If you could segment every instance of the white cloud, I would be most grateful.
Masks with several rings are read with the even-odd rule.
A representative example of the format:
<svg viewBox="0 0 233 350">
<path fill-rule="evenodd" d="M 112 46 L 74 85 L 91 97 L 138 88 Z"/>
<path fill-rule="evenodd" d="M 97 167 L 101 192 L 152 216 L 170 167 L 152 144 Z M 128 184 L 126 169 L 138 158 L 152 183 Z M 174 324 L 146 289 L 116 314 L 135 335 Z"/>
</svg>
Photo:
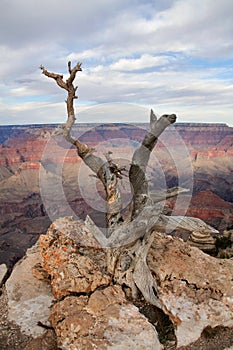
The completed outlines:
<svg viewBox="0 0 233 350">
<path fill-rule="evenodd" d="M 74 61 L 78 61 L 88 59 L 99 58 L 101 57 L 101 53 L 100 53 L 98 48 L 94 48 L 96 49 L 91 49 L 85 50 L 81 52 L 74 52 L 70 53 L 67 57 L 67 60 Z"/>
<path fill-rule="evenodd" d="M 20 97 L 37 96 L 39 94 L 39 90 L 29 88 L 28 86 L 19 86 L 21 87 L 14 88 L 9 91 L 9 95 L 16 97 Z"/>
<path fill-rule="evenodd" d="M 120 103 L 106 103 L 104 104 L 99 104 L 91 106 L 87 108 L 81 108 L 78 118 L 79 122 L 104 123 L 112 122 L 133 123 L 136 121 L 139 122 L 149 122 L 149 110 L 147 107 L 134 104 Z"/>
<path fill-rule="evenodd" d="M 40 102 L 36 102 L 30 102 L 14 104 L 13 106 L 0 105 L 1 120 L 1 124 L 11 124 L 18 125 L 18 124 L 55 123 L 64 122 L 66 118 L 65 103 L 52 103 Z"/>
<path fill-rule="evenodd" d="M 156 67 L 168 64 L 168 63 L 172 60 L 167 57 L 163 56 L 154 56 L 147 54 L 143 54 L 140 58 L 130 59 L 121 59 L 118 61 L 110 65 L 110 69 L 124 71 L 132 71 Z"/>
<path fill-rule="evenodd" d="M 155 11 L 144 17 L 133 10 L 129 12 L 123 11 L 115 15 L 111 24 L 111 28 L 105 28 L 100 34 L 104 44 L 107 46 L 110 54 L 118 47 L 125 51 L 126 56 L 134 54 L 141 54 L 145 52 L 149 54 L 155 54 L 163 52 L 182 52 L 186 54 L 194 54 L 200 57 L 227 57 L 231 58 L 233 51 L 232 43 L 233 27 L 231 14 L 233 10 L 233 3 L 227 0 L 223 0 L 222 2 L 206 0 L 202 1 L 196 0 L 179 0 L 172 2 L 170 7 L 160 11 Z M 99 33 L 97 33 L 97 38 L 99 37 Z"/>
<path fill-rule="evenodd" d="M 0 68 L 1 120 L 33 120 L 38 122 L 64 119 L 65 109 L 65 92 L 58 88 L 53 80 L 43 77 L 38 68 L 41 63 L 49 70 L 65 74 L 67 70 L 67 60 L 83 60 L 83 71 L 77 78 L 79 100 L 77 104 L 86 105 L 96 103 L 117 102 L 138 104 L 147 106 L 156 105 L 163 109 L 177 108 L 186 116 L 202 112 L 211 122 L 211 115 L 218 115 L 228 120 L 233 106 L 232 97 L 232 83 L 233 31 L 232 17 L 233 2 L 228 0 L 216 1 L 202 0 L 111 0 L 111 6 L 108 0 L 78 2 L 74 0 L 42 0 L 38 3 L 21 0 L 11 0 L 1 2 L 0 27 Z"/>
</svg>

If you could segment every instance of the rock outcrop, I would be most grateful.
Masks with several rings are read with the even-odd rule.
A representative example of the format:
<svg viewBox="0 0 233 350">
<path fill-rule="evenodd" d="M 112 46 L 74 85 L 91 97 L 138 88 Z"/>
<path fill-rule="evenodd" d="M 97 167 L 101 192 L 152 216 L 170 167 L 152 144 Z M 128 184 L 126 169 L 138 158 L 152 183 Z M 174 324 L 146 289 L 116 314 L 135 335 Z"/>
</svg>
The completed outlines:
<svg viewBox="0 0 233 350">
<path fill-rule="evenodd" d="M 52 289 L 54 296 L 59 300 L 69 295 L 80 293 L 90 293 L 94 291 L 98 288 L 103 287 L 110 284 L 111 277 L 107 272 L 105 258 L 105 254 L 103 250 L 91 235 L 91 233 L 86 229 L 85 224 L 81 221 L 74 222 L 70 217 L 65 219 L 60 219 L 51 225 L 46 235 L 40 235 L 40 247 L 43 267 L 50 276 Z M 57 228 L 61 229 L 61 233 Z"/>
<path fill-rule="evenodd" d="M 78 349 L 82 350 L 103 349 L 129 349 L 133 348 L 137 350 L 162 350 L 163 346 L 159 343 L 155 329 L 148 321 L 145 316 L 140 313 L 137 307 L 128 302 L 120 286 L 110 286 L 101 290 L 97 290 L 92 293 L 90 297 L 86 296 L 74 297 L 76 296 L 69 296 L 64 299 L 53 306 L 50 317 L 51 322 L 56 332 L 58 341 L 58 345 L 65 349 L 75 350 Z"/>
<path fill-rule="evenodd" d="M 170 317 L 175 325 L 178 347 L 187 345 L 193 342 L 199 338 L 203 330 L 208 326 L 213 328 L 217 326 L 233 327 L 233 283 L 232 279 L 233 267 L 233 260 L 219 260 L 204 253 L 197 248 L 192 247 L 178 239 L 174 239 L 161 234 L 156 234 L 154 242 L 149 252 L 148 259 L 148 265 L 158 281 L 160 286 L 158 295 L 163 304 L 164 310 Z"/>
<path fill-rule="evenodd" d="M 71 217 L 57 220 L 50 228 L 47 234 L 41 237 L 40 241 L 43 260 L 43 267 L 51 277 L 51 285 L 58 302 L 53 306 L 50 318 L 59 340 L 58 344 L 74 350 L 77 341 L 84 345 L 80 349 L 88 348 L 93 349 L 99 344 L 100 350 L 110 343 L 116 346 L 120 324 L 128 324 L 124 326 L 126 332 L 122 339 L 129 338 L 129 329 L 137 329 L 137 324 L 140 317 L 135 307 L 130 306 L 124 295 L 120 286 L 112 285 L 106 270 L 104 254 L 106 253 L 93 238 L 82 222 L 73 221 Z M 208 255 L 176 238 L 169 237 L 163 234 L 155 233 L 155 238 L 148 255 L 148 265 L 159 286 L 158 293 L 158 298 L 162 305 L 163 310 L 170 318 L 173 323 L 177 340 L 177 348 L 187 345 L 197 340 L 205 328 L 218 326 L 233 327 L 233 284 L 232 280 L 233 266 L 233 260 L 219 260 Z M 141 321 L 147 330 L 149 340 L 152 328 L 156 331 L 143 317 Z M 145 337 L 144 331 L 137 335 L 141 340 L 137 340 L 138 348 L 143 349 L 141 334 Z M 123 319 L 128 312 L 136 323 L 129 325 L 129 319 Z M 114 326 L 115 337 L 109 337 L 109 325 Z M 90 267 L 96 272 L 90 279 Z M 136 339 L 135 334 L 129 342 L 137 348 L 132 339 Z M 101 336 L 99 325 L 100 320 L 103 326 Z M 104 337 L 105 345 L 99 342 L 101 337 Z M 80 282 L 79 287 L 75 286 L 75 279 Z M 89 327 L 82 328 L 86 321 Z M 96 275 L 96 282 L 93 286 L 93 279 Z M 83 288 L 83 278 L 87 284 Z M 72 335 L 67 336 L 72 328 Z M 150 349 L 148 343 L 145 348 Z M 156 349 L 154 344 L 151 349 Z M 136 312 L 137 316 L 132 315 Z"/>
<path fill-rule="evenodd" d="M 52 325 L 56 333 L 56 337 L 59 347 L 72 350 L 105 349 L 129 349 L 134 348 L 138 350 L 162 350 L 163 346 L 159 342 L 155 328 L 139 310 L 136 306 L 127 300 L 120 285 L 112 285 L 110 276 L 106 274 L 104 253 L 81 221 L 75 222 L 69 218 L 57 220 L 40 240 L 40 254 L 38 250 L 38 243 L 27 251 L 26 256 L 16 264 L 11 275 L 6 284 L 6 293 L 8 300 L 8 320 L 19 326 L 22 333 L 30 337 L 25 350 L 55 350 L 57 346 L 53 332 L 45 329 Z M 50 284 L 50 278 L 54 298 L 51 293 Z M 55 229 L 58 225 L 60 230 Z"/>
<path fill-rule="evenodd" d="M 133 347 L 138 350 L 145 349 L 162 349 L 162 345 L 158 342 L 157 334 L 154 328 L 135 306 L 128 302 L 120 286 L 111 285 L 112 276 L 107 272 L 105 252 L 95 240 L 82 221 L 73 221 L 71 217 L 57 220 L 51 225 L 46 234 L 40 237 L 40 247 L 43 267 L 50 277 L 53 294 L 58 301 L 51 310 L 50 320 L 56 332 L 59 346 L 72 350 L 78 349 L 82 350 L 91 349 L 129 349 Z"/>
<path fill-rule="evenodd" d="M 67 350 L 106 349 L 128 349 L 163 350 L 163 346 L 159 341 L 157 327 L 161 321 L 154 316 L 154 306 L 150 306 L 142 297 L 134 301 L 128 298 L 125 287 L 115 281 L 107 269 L 106 260 L 107 249 L 102 248 L 82 221 L 76 221 L 69 217 L 56 220 L 35 246 L 27 251 L 27 255 L 16 265 L 11 276 L 6 283 L 6 291 L 8 299 L 9 321 L 14 322 L 20 327 L 21 331 L 30 337 L 26 350 L 38 349 L 49 350 L 55 349 L 56 345 Z M 154 240 L 147 256 L 147 262 L 151 272 L 157 282 L 158 287 L 157 296 L 164 314 L 170 319 L 176 339 L 176 344 L 167 339 L 163 340 L 165 348 L 182 349 L 199 339 L 204 330 L 219 327 L 233 330 L 233 259 L 217 259 L 208 255 L 177 238 L 154 232 Z M 53 330 L 48 329 L 51 324 L 57 337 L 55 342 Z"/>
</svg>

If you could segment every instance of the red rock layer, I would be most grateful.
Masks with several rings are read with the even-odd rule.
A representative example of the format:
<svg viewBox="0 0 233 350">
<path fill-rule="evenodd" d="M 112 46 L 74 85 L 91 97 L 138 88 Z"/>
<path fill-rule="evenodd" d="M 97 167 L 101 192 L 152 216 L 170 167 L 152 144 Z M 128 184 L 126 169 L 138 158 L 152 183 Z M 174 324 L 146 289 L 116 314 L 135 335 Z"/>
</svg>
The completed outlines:
<svg viewBox="0 0 233 350">
<path fill-rule="evenodd" d="M 201 219 L 207 223 L 221 230 L 225 229 L 233 224 L 233 204 L 225 201 L 221 198 L 209 190 L 205 190 L 193 195 L 188 209 L 186 214 L 187 216 L 196 217 Z M 176 215 L 183 214 L 183 211 L 180 205 L 180 209 L 176 207 Z M 175 200 L 174 198 L 169 202 L 169 206 L 174 209 Z"/>
</svg>

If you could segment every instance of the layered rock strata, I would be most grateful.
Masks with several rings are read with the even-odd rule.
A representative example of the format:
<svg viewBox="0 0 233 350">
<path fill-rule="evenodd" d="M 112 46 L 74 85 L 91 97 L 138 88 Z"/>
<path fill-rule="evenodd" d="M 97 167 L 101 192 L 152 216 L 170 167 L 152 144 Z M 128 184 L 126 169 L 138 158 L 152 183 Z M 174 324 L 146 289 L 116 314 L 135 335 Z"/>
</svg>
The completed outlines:
<svg viewBox="0 0 233 350">
<path fill-rule="evenodd" d="M 52 221 L 57 217 L 70 215 L 62 211 L 58 196 L 62 193 L 53 185 L 58 181 L 59 172 L 62 164 L 63 178 L 59 181 L 64 184 L 63 190 L 71 208 L 79 217 L 84 218 L 93 211 L 91 207 L 87 205 L 78 188 L 77 177 L 79 173 L 80 160 L 75 149 L 69 147 L 60 136 L 53 143 L 56 147 L 46 148 L 50 135 L 58 125 L 0 126 L 0 181 L 1 185 L 0 202 L 0 263 L 6 263 L 10 268 L 25 253 L 26 248 L 34 244 L 39 234 L 49 227 L 50 222 L 45 210 L 44 203 L 40 196 L 39 175 L 39 169 L 48 175 L 48 192 L 53 193 L 48 200 L 52 212 Z M 169 146 L 179 155 L 180 146 L 178 133 L 189 151 L 187 153 L 194 167 L 194 192 L 200 205 L 191 202 L 189 215 L 201 218 L 222 231 L 233 222 L 232 207 L 230 203 L 218 201 L 219 207 L 214 207 L 216 200 L 211 200 L 205 206 L 200 204 L 205 201 L 205 194 L 199 193 L 207 190 L 217 194 L 228 202 L 233 200 L 232 183 L 233 161 L 233 129 L 223 124 L 207 124 L 179 123 L 172 128 L 168 129 L 156 148 L 156 157 L 161 164 L 168 186 L 177 186 L 177 174 L 175 167 L 166 153 L 164 143 Z M 128 159 L 134 144 L 141 141 L 145 134 L 146 124 L 125 125 L 121 124 L 113 124 L 98 126 L 94 124 L 82 124 L 74 127 L 74 134 L 80 138 L 91 147 L 97 147 L 101 153 L 105 153 L 108 146 L 116 157 Z M 160 185 L 157 167 L 154 171 L 152 166 L 148 175 L 151 179 L 155 179 L 155 186 Z M 185 167 L 185 159 L 179 159 L 178 163 L 184 164 L 180 179 L 189 178 L 190 170 Z M 89 199 L 88 189 L 85 194 Z"/>
<path fill-rule="evenodd" d="M 215 252 L 216 248 L 215 242 L 216 244 L 216 239 L 209 234 L 211 233 L 205 232 L 194 232 L 196 231 L 192 232 L 187 242 L 188 243 L 192 246 L 201 249 L 202 251 L 209 252 Z"/>
</svg>

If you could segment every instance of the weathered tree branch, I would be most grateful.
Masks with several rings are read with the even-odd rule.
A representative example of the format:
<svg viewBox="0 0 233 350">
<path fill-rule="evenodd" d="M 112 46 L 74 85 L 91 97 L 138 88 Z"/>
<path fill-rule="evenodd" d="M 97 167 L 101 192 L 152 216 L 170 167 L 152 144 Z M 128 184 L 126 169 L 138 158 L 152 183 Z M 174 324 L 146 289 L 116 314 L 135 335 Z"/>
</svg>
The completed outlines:
<svg viewBox="0 0 233 350">
<path fill-rule="evenodd" d="M 71 131 L 76 119 L 75 117 L 74 104 L 74 99 L 77 99 L 76 92 L 78 86 L 74 87 L 73 83 L 75 79 L 77 72 L 82 71 L 81 66 L 82 62 L 78 62 L 73 69 L 69 60 L 68 65 L 69 78 L 65 81 L 63 79 L 63 75 L 49 72 L 41 64 L 40 68 L 44 75 L 55 80 L 58 86 L 66 90 L 68 94 L 66 102 L 67 108 L 67 115 L 68 115 L 66 123 L 62 127 L 62 133 L 66 140 L 77 148 L 78 155 L 82 158 L 85 163 L 96 175 L 101 181 L 105 189 L 106 195 L 107 210 L 106 219 L 106 225 L 109 229 L 107 234 L 111 234 L 111 230 L 120 222 L 123 221 L 121 213 L 122 206 L 121 195 L 118 185 L 118 181 L 119 173 L 112 170 L 112 161 L 109 160 L 105 161 L 101 158 L 93 154 L 94 150 L 84 143 L 79 141 L 78 139 L 74 139 L 71 135 Z"/>
<path fill-rule="evenodd" d="M 162 214 L 163 207 L 157 204 L 152 206 L 145 206 L 138 216 L 132 221 L 128 223 L 123 223 L 117 226 L 114 230 L 109 238 L 106 238 L 103 234 L 99 229 L 88 216 L 85 222 L 87 226 L 93 233 L 93 234 L 102 247 L 120 247 L 130 245 L 132 244 L 140 238 L 144 237 L 146 234 L 152 230 L 163 232 L 167 230 L 171 231 L 175 229 L 184 229 L 191 232 L 195 231 L 202 232 L 214 233 L 218 233 L 218 231 L 201 220 L 202 219 L 197 218 L 181 216 L 167 216 Z"/>
<path fill-rule="evenodd" d="M 73 103 L 73 100 L 77 98 L 76 94 L 75 96 L 76 90 L 74 86 L 73 87 L 73 82 L 75 78 L 77 72 L 82 70 L 81 67 L 81 62 L 78 62 L 75 67 L 71 70 L 71 62 L 69 62 L 68 65 L 68 70 L 70 74 L 70 76 L 66 81 L 66 83 L 63 79 L 63 75 L 49 72 L 41 65 L 40 68 L 41 69 L 43 74 L 46 76 L 55 80 L 58 86 L 64 89 L 68 92 L 68 96 L 66 101 L 67 109 L 67 113 L 68 115 L 66 123 L 63 126 L 63 134 L 66 140 L 74 145 L 76 140 L 71 137 L 71 131 L 72 127 L 75 122 L 75 115 Z M 83 152 L 83 146 L 81 143 L 78 145 L 80 148 L 81 152 Z M 86 147 L 84 148 L 89 148 L 85 145 Z"/>
<path fill-rule="evenodd" d="M 140 246 L 137 251 L 137 260 L 134 268 L 133 275 L 133 279 L 135 283 L 138 288 L 142 293 L 146 301 L 159 308 L 161 308 L 161 304 L 159 301 L 157 296 L 158 292 L 158 288 L 156 280 L 152 275 L 146 260 L 148 252 L 153 242 L 154 238 L 153 232 L 145 235 Z"/>
<path fill-rule="evenodd" d="M 150 118 L 150 130 L 143 139 L 142 143 L 138 149 L 134 153 L 129 173 L 129 177 L 133 190 L 133 202 L 132 219 L 134 219 L 140 212 L 146 204 L 148 200 L 148 182 L 145 175 L 147 166 L 150 156 L 151 152 L 155 146 L 158 140 L 158 138 L 167 127 L 172 124 L 176 121 L 176 115 L 174 114 L 161 116 L 158 121 L 152 109 L 151 111 Z"/>
</svg>

